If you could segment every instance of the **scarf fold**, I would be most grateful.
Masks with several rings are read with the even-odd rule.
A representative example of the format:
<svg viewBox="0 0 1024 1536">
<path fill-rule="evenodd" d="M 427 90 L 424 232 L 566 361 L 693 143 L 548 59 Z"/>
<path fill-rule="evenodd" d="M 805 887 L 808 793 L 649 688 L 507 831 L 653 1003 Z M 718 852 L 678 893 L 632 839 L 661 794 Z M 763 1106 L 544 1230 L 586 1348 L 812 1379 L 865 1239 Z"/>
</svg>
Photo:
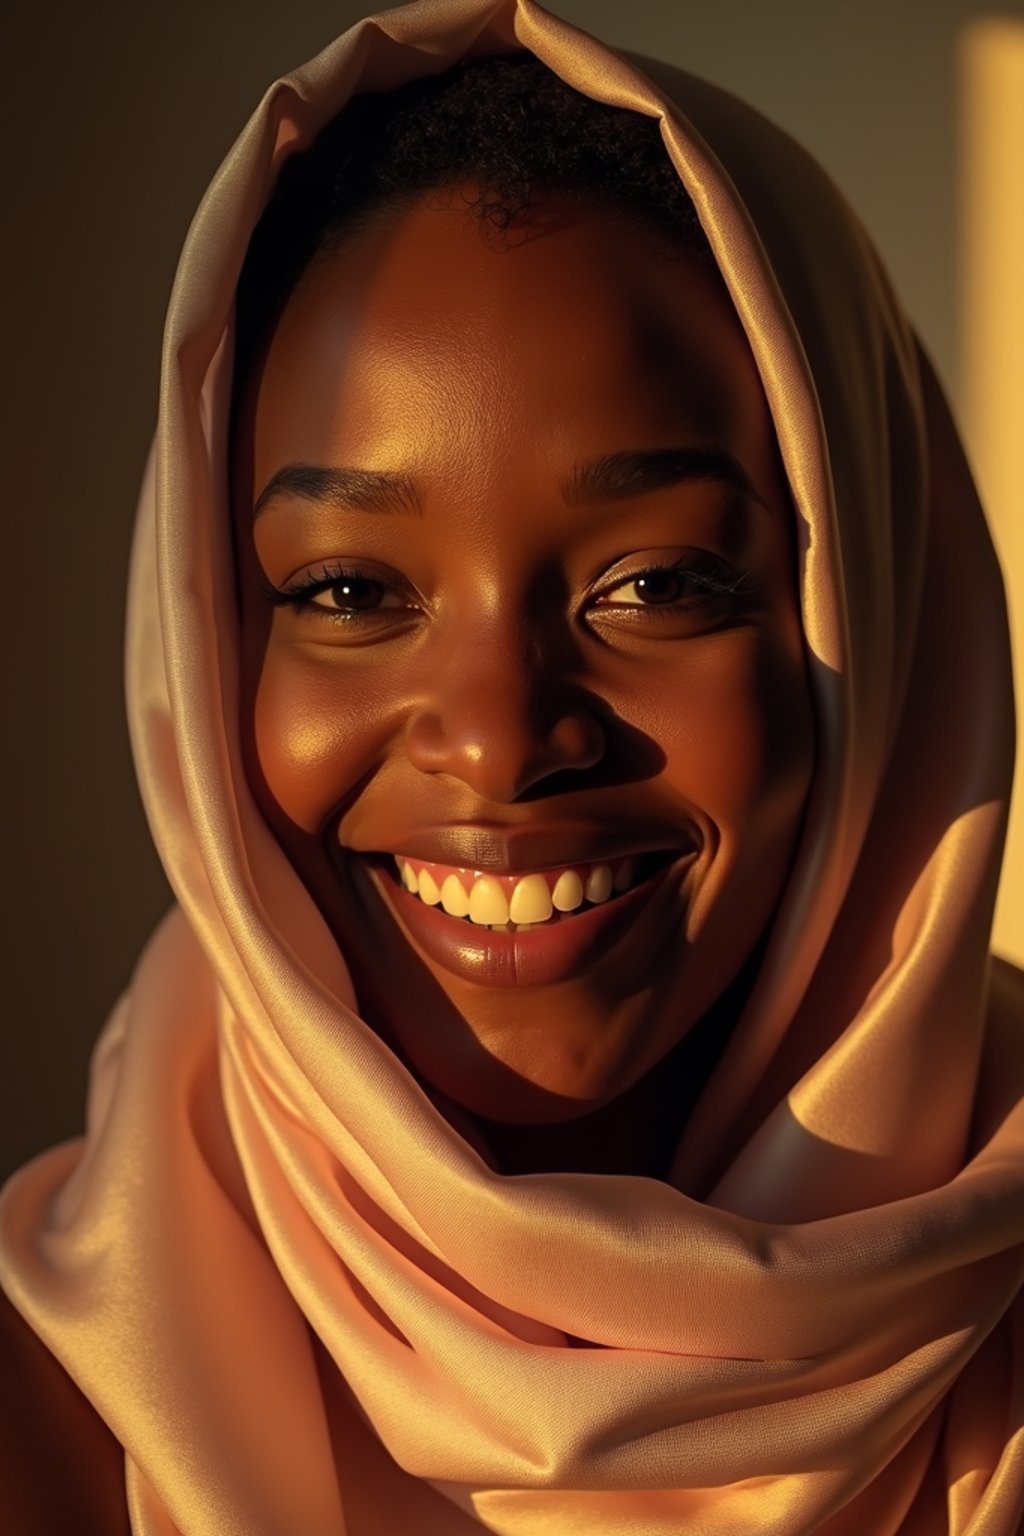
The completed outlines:
<svg viewBox="0 0 1024 1536">
<path fill-rule="evenodd" d="M 1013 773 L 1013 705 L 1003 579 L 942 393 L 855 215 L 794 141 L 724 92 L 667 66 L 618 54 L 527 0 L 422 0 L 363 22 L 270 89 L 212 182 L 187 236 L 167 316 L 158 427 L 140 498 L 129 590 L 127 685 L 133 747 L 149 819 L 178 902 L 153 936 L 94 1053 L 86 1137 L 44 1154 L 11 1178 L 0 1198 L 0 1282 L 124 1445 L 128 1502 L 135 1536 L 474 1536 L 739 1536 L 1018 1536 L 1024 1516 L 1024 1065 L 1024 979 L 988 948 Z M 235 286 L 251 232 L 285 158 L 307 146 L 356 89 L 385 90 L 465 56 L 528 48 L 582 93 L 659 118 L 665 146 L 694 202 L 759 366 L 797 512 L 801 608 L 820 744 L 809 806 L 761 968 L 724 1054 L 681 1135 L 669 1181 L 610 1175 L 494 1173 L 359 1014 L 343 953 L 256 807 L 242 768 L 227 458 Z"/>
</svg>

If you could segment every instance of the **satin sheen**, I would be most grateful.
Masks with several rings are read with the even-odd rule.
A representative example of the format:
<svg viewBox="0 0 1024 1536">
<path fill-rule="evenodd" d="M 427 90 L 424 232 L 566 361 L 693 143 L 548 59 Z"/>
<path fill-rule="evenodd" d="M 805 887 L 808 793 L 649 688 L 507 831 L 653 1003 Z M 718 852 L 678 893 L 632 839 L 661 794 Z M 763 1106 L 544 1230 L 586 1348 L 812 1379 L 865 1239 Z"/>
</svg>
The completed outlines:
<svg viewBox="0 0 1024 1536">
<path fill-rule="evenodd" d="M 1018 1536 L 1024 1515 L 1024 1070 L 1022 974 L 988 953 L 1013 766 L 1013 702 L 1002 578 L 949 412 L 858 220 L 803 150 L 732 97 L 677 70 L 620 55 L 526 0 L 423 0 L 363 22 L 270 89 L 210 186 L 186 240 L 167 318 L 158 429 L 139 504 L 129 595 L 127 685 L 133 748 L 151 826 L 178 901 L 149 943 L 95 1050 L 86 1137 L 42 1155 L 10 1179 L 0 1199 L 2 1287 L 124 1445 L 128 1504 L 135 1536 L 679 1536 Z M 444 1118 L 358 1013 L 343 955 L 256 808 L 242 772 L 238 730 L 238 661 L 226 461 L 234 288 L 251 230 L 286 155 L 308 144 L 356 88 L 387 89 L 466 54 L 528 48 L 583 93 L 654 116 L 705 226 L 762 375 L 798 513 L 802 611 L 819 733 L 819 758 L 801 842 L 753 994 L 678 1146 L 670 1182 L 599 1174 L 498 1175 Z"/>
</svg>

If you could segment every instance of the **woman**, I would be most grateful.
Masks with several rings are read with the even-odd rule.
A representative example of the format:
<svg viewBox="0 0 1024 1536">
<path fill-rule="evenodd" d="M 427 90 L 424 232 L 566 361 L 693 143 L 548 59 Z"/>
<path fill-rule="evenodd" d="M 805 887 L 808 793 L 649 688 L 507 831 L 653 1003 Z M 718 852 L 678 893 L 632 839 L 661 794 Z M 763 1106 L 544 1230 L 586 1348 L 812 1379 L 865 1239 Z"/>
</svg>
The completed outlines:
<svg viewBox="0 0 1024 1536">
<path fill-rule="evenodd" d="M 208 193 L 187 242 L 168 320 L 159 432 L 141 503 L 129 602 L 129 690 L 134 747 L 153 830 L 180 903 L 154 937 L 96 1052 L 88 1138 L 31 1163 L 3 1192 L 0 1247 L 24 1448 L 15 1465 L 20 1528 L 206 1533 L 851 1532 L 1012 1536 L 1024 1512 L 1019 1295 L 1022 1272 L 1021 975 L 987 951 L 1012 772 L 1012 701 L 1002 580 L 942 396 L 854 216 L 804 153 L 745 106 L 684 74 L 623 59 L 525 0 L 412 5 L 362 24 L 269 93 Z M 57 1488 L 40 1476 L 35 1416 L 93 1464 Z"/>
</svg>

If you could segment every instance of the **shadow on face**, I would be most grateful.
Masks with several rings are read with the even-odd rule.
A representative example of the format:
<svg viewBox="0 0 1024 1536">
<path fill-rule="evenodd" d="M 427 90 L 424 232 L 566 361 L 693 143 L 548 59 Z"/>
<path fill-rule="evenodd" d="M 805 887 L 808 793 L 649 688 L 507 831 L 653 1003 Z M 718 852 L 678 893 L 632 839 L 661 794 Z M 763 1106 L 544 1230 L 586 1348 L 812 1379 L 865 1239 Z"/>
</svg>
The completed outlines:
<svg viewBox="0 0 1024 1536">
<path fill-rule="evenodd" d="M 642 224 L 552 200 L 543 218 L 496 247 L 465 216 L 459 195 L 433 195 L 378 215 L 312 265 L 286 306 L 242 403 L 235 466 L 235 528 L 242 592 L 247 770 L 266 817 L 330 922 L 352 970 L 363 1012 L 431 1092 L 492 1129 L 557 1126 L 581 1140 L 614 1102 L 637 1110 L 700 1019 L 715 1019 L 709 1061 L 723 1042 L 785 882 L 813 769 L 814 729 L 796 584 L 795 521 L 758 372 L 719 275 Z M 430 902 L 453 873 L 472 902 L 479 875 L 513 894 L 517 881 L 541 874 L 550 894 L 594 891 L 534 929 L 497 932 Z M 679 1128 L 679 1078 L 655 1112 Z M 601 864 L 624 886 L 601 897 Z"/>
</svg>

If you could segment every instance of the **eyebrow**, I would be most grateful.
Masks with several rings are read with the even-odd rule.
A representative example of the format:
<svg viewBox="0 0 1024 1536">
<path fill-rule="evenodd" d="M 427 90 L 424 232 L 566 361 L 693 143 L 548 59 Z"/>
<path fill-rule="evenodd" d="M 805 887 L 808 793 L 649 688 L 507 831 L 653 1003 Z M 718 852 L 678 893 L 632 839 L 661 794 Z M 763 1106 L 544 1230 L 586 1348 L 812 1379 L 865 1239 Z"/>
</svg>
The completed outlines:
<svg viewBox="0 0 1024 1536">
<path fill-rule="evenodd" d="M 575 466 L 563 488 L 563 496 L 567 504 L 574 505 L 586 502 L 612 502 L 697 480 L 721 480 L 760 501 L 748 476 L 734 456 L 721 447 L 692 447 L 620 452 L 610 454 L 590 463 Z"/>
<path fill-rule="evenodd" d="M 761 502 L 746 472 L 732 454 L 720 447 L 691 447 L 616 452 L 574 467 L 561 489 L 566 505 L 615 502 L 681 484 L 701 480 L 720 480 Z M 254 521 L 277 498 L 291 496 L 344 510 L 412 514 L 422 513 L 422 506 L 414 482 L 405 475 L 345 466 L 321 467 L 294 462 L 278 469 L 260 494 L 253 508 Z"/>
<path fill-rule="evenodd" d="M 281 468 L 272 477 L 257 499 L 253 509 L 253 519 L 257 519 L 272 501 L 288 495 L 346 510 L 417 513 L 422 510 L 413 482 L 405 475 L 340 466 L 328 468 L 293 462 Z"/>
</svg>

